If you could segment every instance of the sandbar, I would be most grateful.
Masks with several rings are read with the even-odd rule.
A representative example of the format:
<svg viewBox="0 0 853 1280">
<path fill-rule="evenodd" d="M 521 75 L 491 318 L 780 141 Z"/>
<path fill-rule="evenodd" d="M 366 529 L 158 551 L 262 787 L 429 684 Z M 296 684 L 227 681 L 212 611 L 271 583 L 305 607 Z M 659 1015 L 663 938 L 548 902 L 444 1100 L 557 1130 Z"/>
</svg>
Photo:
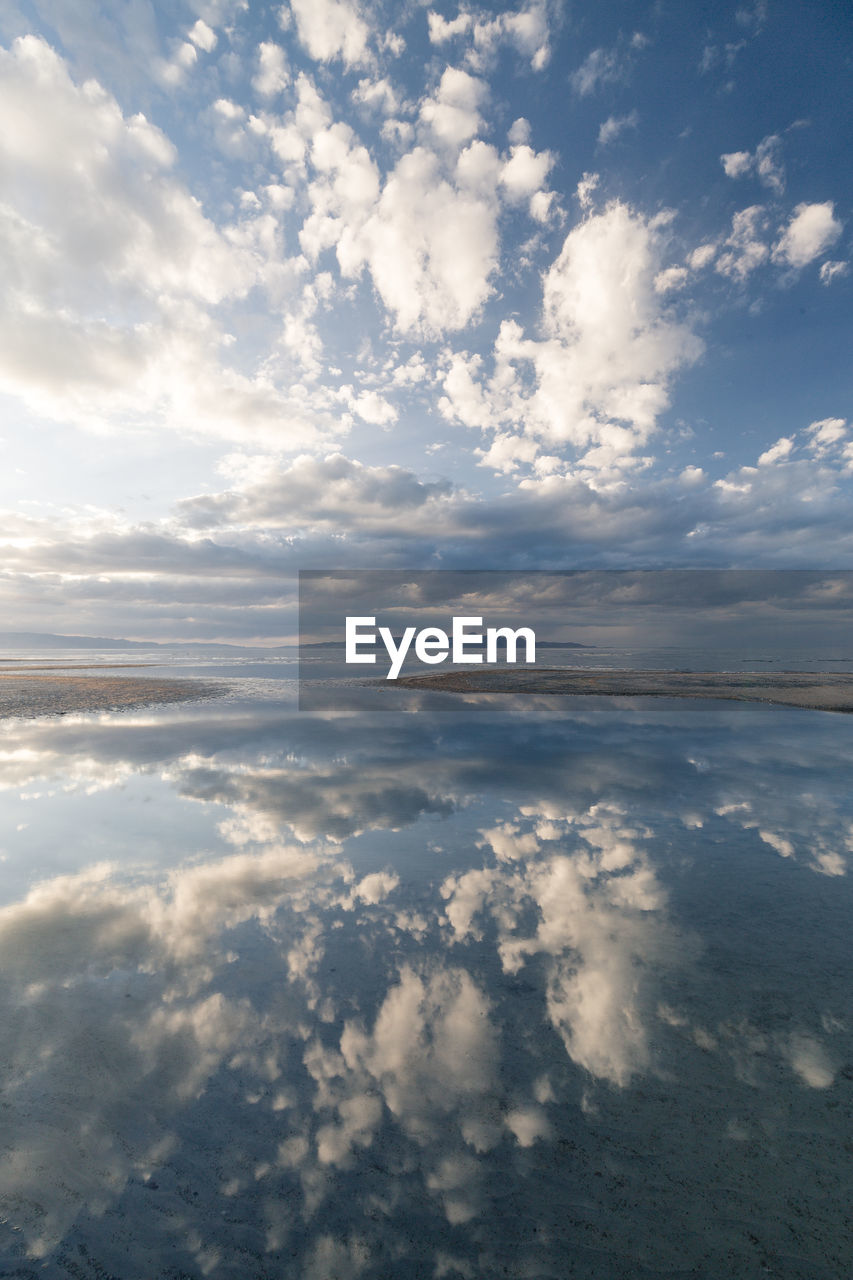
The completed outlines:
<svg viewBox="0 0 853 1280">
<path fill-rule="evenodd" d="M 801 672 L 695 672 L 648 670 L 581 671 L 561 669 L 500 668 L 489 671 L 452 671 L 421 676 L 402 676 L 394 684 L 412 689 L 469 694 L 482 693 L 572 695 L 620 697 L 654 697 L 728 700 L 777 704 L 826 711 L 853 712 L 853 674 Z"/>
<path fill-rule="evenodd" d="M 27 668 L 25 675 L 19 671 L 0 671 L 0 719 L 12 717 L 30 718 L 42 716 L 125 710 L 140 707 L 200 700 L 222 696 L 227 690 L 226 686 L 193 679 L 42 674 L 43 669 Z"/>
</svg>

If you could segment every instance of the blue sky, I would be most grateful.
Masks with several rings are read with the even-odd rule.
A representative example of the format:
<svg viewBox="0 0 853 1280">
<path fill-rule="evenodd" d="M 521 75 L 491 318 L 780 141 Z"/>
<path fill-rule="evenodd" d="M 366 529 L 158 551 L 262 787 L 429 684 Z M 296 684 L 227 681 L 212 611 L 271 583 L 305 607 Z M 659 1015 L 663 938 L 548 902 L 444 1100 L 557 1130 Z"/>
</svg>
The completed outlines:
<svg viewBox="0 0 853 1280">
<path fill-rule="evenodd" d="M 161 5 L 47 2 L 6 6 L 0 22 L 0 223 L 6 283 L 0 309 L 0 488 L 4 558 L 0 596 L 9 627 L 165 639 L 274 639 L 290 633 L 297 568 L 851 567 L 853 447 L 850 398 L 851 184 L 849 157 L 853 16 L 845 3 L 429 5 L 302 0 L 271 6 L 227 0 Z"/>
</svg>

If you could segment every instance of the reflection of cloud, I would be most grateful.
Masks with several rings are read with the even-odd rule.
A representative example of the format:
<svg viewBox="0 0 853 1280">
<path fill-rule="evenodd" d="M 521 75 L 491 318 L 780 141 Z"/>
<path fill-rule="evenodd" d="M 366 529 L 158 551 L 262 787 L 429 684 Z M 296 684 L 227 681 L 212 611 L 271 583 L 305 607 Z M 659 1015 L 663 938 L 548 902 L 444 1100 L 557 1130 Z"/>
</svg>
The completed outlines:
<svg viewBox="0 0 853 1280">
<path fill-rule="evenodd" d="M 792 1034 L 787 1047 L 790 1064 L 798 1076 L 811 1088 L 824 1089 L 832 1085 L 835 1077 L 835 1071 L 826 1048 L 812 1037 L 804 1034 Z"/>
<path fill-rule="evenodd" d="M 299 840 L 323 837 L 336 842 L 369 829 L 398 829 L 430 814 L 446 817 L 453 811 L 454 801 L 421 786 L 418 769 L 402 764 L 396 768 L 387 764 L 368 765 L 355 772 L 347 763 L 337 766 L 315 762 L 307 767 L 299 762 L 278 768 L 258 767 L 249 773 L 241 765 L 230 768 L 219 763 L 195 761 L 184 766 L 179 762 L 172 775 L 183 796 L 228 805 L 234 814 L 220 827 L 223 834 L 236 844 L 273 837 L 281 827 L 289 828 Z"/>
<path fill-rule="evenodd" d="M 811 870 L 827 876 L 838 877 L 847 875 L 848 860 L 853 851 L 853 823 L 823 796 L 819 797 L 808 790 L 782 796 L 757 793 L 747 802 L 727 803 L 714 810 L 718 816 L 725 817 L 746 831 L 756 830 L 761 841 L 782 857 L 799 861 Z"/>
<path fill-rule="evenodd" d="M 465 970 L 439 967 L 423 977 L 405 965 L 400 974 L 399 984 L 389 990 L 370 1034 L 356 1022 L 348 1022 L 341 1038 L 341 1051 L 348 1067 L 365 1071 L 380 1086 L 387 1106 L 411 1135 L 422 1141 L 430 1140 L 437 1117 L 461 1112 L 463 1125 L 470 1107 L 493 1086 L 497 1042 L 489 1017 L 490 1002 Z"/>
<path fill-rule="evenodd" d="M 544 1111 L 541 1107 L 528 1106 L 509 1112 L 506 1117 L 506 1124 L 522 1147 L 531 1146 L 537 1139 L 550 1137 L 551 1130 Z"/>
<path fill-rule="evenodd" d="M 3 1127 L 0 1193 L 12 1222 L 24 1232 L 31 1257 L 46 1256 L 85 1206 L 98 1213 L 136 1177 L 164 1159 L 176 1142 L 169 1127 L 176 1109 L 201 1095 L 217 1071 L 236 1056 L 250 1060 L 264 1024 L 249 999 L 203 990 L 213 973 L 228 963 L 219 949 L 219 934 L 253 918 L 263 918 L 317 870 L 318 858 L 303 851 L 281 848 L 256 857 L 242 855 L 172 873 L 161 887 L 123 884 L 106 865 L 38 884 L 22 902 L 0 909 L 0 961 L 5 975 L 4 1022 L 11 1031 L 2 1066 L 4 1089 L 17 1105 Z"/>
<path fill-rule="evenodd" d="M 829 785 L 849 767 L 834 732 L 794 714 L 777 716 L 771 742 L 760 710 L 733 709 L 713 707 L 701 720 L 688 708 L 531 707 L 520 700 L 482 719 L 421 716 L 373 735 L 370 720 L 272 714 L 250 726 L 239 709 L 210 724 L 195 708 L 163 720 L 23 726 L 8 768 L 62 787 L 62 757 L 79 752 L 93 778 L 100 760 L 124 774 L 148 769 L 200 804 L 228 805 L 237 855 L 179 866 L 154 883 L 98 867 L 40 884 L 0 916 L 3 1022 L 9 1028 L 0 1083 L 14 1106 L 0 1146 L 0 1187 L 6 1215 L 31 1253 L 53 1266 L 73 1231 L 92 1233 L 92 1214 L 130 1234 L 145 1219 L 153 1275 L 167 1255 L 187 1273 L 261 1272 L 279 1250 L 299 1276 L 359 1275 L 381 1258 L 423 1275 L 492 1273 L 508 1258 L 514 1274 L 547 1273 L 553 1254 L 522 1254 L 495 1209 L 511 1183 L 514 1206 L 546 1235 L 566 1211 L 544 1191 L 556 1181 L 582 1189 L 572 1224 L 613 1215 L 614 1197 L 638 1193 L 635 1150 L 658 1150 L 650 1125 L 672 1120 L 671 1140 L 692 1197 L 718 1157 L 720 1136 L 759 1138 L 785 1087 L 818 1126 L 848 1041 L 833 992 L 832 939 L 813 962 L 817 983 L 778 989 L 798 955 L 775 914 L 763 935 L 730 910 L 729 888 L 744 902 L 774 874 L 792 923 L 802 920 L 796 887 L 811 887 L 826 910 L 846 889 L 796 865 L 804 850 L 843 848 L 851 828 Z M 413 787 L 448 804 L 438 849 L 431 814 L 393 798 L 394 764 L 403 797 Z M 344 824 L 331 842 L 308 841 L 326 814 L 366 833 L 346 849 Z M 603 1144 L 635 1190 L 591 1178 Z M 716 946 L 704 955 L 677 925 L 676 909 Z M 415 826 L 395 844 L 387 833 L 402 817 Z M 411 847 L 434 854 L 411 875 Z M 282 843 L 288 827 L 298 826 L 305 844 Z M 654 1072 L 654 1089 L 633 1088 L 641 1074 Z M 107 800 L 95 793 L 85 802 L 96 816 Z"/>
<path fill-rule="evenodd" d="M 635 842 L 643 834 L 628 826 L 619 810 L 594 805 L 585 816 L 556 822 L 554 813 L 528 814 L 528 823 L 544 832 L 542 840 L 532 830 L 519 834 L 519 823 L 482 833 L 500 863 L 510 857 L 519 870 L 511 876 L 500 866 L 446 879 L 440 892 L 449 901 L 445 912 L 456 937 L 477 936 L 472 921 L 477 911 L 489 911 L 498 925 L 498 947 L 505 972 L 516 973 L 532 955 L 547 956 L 547 1011 L 572 1060 L 598 1077 L 626 1086 L 633 1073 L 648 1066 L 648 970 L 672 963 L 665 957 L 676 939 L 663 911 L 666 897 L 646 857 Z M 537 928 L 521 930 L 520 921 L 534 907 Z M 566 839 L 574 836 L 579 846 L 570 854 L 563 852 Z"/>
</svg>

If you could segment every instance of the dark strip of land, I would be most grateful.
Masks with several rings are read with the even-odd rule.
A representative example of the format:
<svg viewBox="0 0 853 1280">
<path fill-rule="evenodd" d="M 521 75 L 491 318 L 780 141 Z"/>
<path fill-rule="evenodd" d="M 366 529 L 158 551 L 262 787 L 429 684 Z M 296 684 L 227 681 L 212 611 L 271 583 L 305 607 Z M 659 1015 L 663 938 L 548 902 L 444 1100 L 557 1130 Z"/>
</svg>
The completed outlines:
<svg viewBox="0 0 853 1280">
<path fill-rule="evenodd" d="M 623 671 L 582 671 L 559 669 L 500 668 L 487 671 L 456 671 L 419 676 L 403 676 L 394 683 L 410 689 L 470 694 L 481 693 L 575 695 L 589 695 L 615 697 L 652 697 L 717 699 L 769 703 L 830 711 L 853 712 L 853 674 L 797 672 L 739 672 Z"/>
<path fill-rule="evenodd" d="M 47 675 L 0 672 L 0 718 L 17 717 L 29 718 L 43 716 L 123 710 L 139 707 L 199 700 L 221 696 L 226 690 L 225 686 L 192 679 L 164 679 L 136 677 Z"/>
</svg>

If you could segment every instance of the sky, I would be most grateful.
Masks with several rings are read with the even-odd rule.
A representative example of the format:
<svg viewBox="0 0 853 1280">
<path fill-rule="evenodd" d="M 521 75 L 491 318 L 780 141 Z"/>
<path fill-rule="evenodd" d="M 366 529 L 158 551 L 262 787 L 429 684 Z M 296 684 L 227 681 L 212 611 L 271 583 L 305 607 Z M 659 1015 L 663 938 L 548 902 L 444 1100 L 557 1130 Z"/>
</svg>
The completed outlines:
<svg viewBox="0 0 853 1280">
<path fill-rule="evenodd" d="M 0 240 L 5 267 L 0 312 L 0 600 L 6 628 L 177 640 L 278 641 L 294 635 L 298 569 L 853 568 L 853 418 L 850 356 L 853 207 L 850 148 L 853 11 L 843 2 L 523 3 L 517 7 L 337 0 L 186 0 L 10 2 L 0 17 Z"/>
<path fill-rule="evenodd" d="M 344 646 L 350 618 L 359 637 L 378 636 L 378 627 L 387 626 L 398 642 L 408 630 L 436 627 L 451 635 L 455 619 L 464 619 L 468 635 L 483 635 L 491 627 L 529 628 L 535 632 L 535 651 L 541 662 L 549 663 L 543 647 L 567 642 L 594 648 L 644 650 L 679 649 L 690 662 L 715 656 L 729 664 L 757 651 L 781 661 L 838 664 L 847 669 L 853 662 L 853 573 L 849 570 L 715 570 L 695 567 L 663 570 L 387 570 L 316 570 L 299 573 L 299 643 Z M 361 655 L 374 653 L 378 667 L 388 668 L 386 642 L 378 637 L 373 645 L 363 638 L 357 646 Z M 302 653 L 303 660 L 341 662 L 334 654 Z M 348 665 L 346 676 L 374 674 Z M 518 653 L 526 653 L 526 639 L 517 639 Z M 429 672 L 416 664 L 410 674 Z M 336 685 L 334 695 L 337 706 L 342 692 Z"/>
</svg>

